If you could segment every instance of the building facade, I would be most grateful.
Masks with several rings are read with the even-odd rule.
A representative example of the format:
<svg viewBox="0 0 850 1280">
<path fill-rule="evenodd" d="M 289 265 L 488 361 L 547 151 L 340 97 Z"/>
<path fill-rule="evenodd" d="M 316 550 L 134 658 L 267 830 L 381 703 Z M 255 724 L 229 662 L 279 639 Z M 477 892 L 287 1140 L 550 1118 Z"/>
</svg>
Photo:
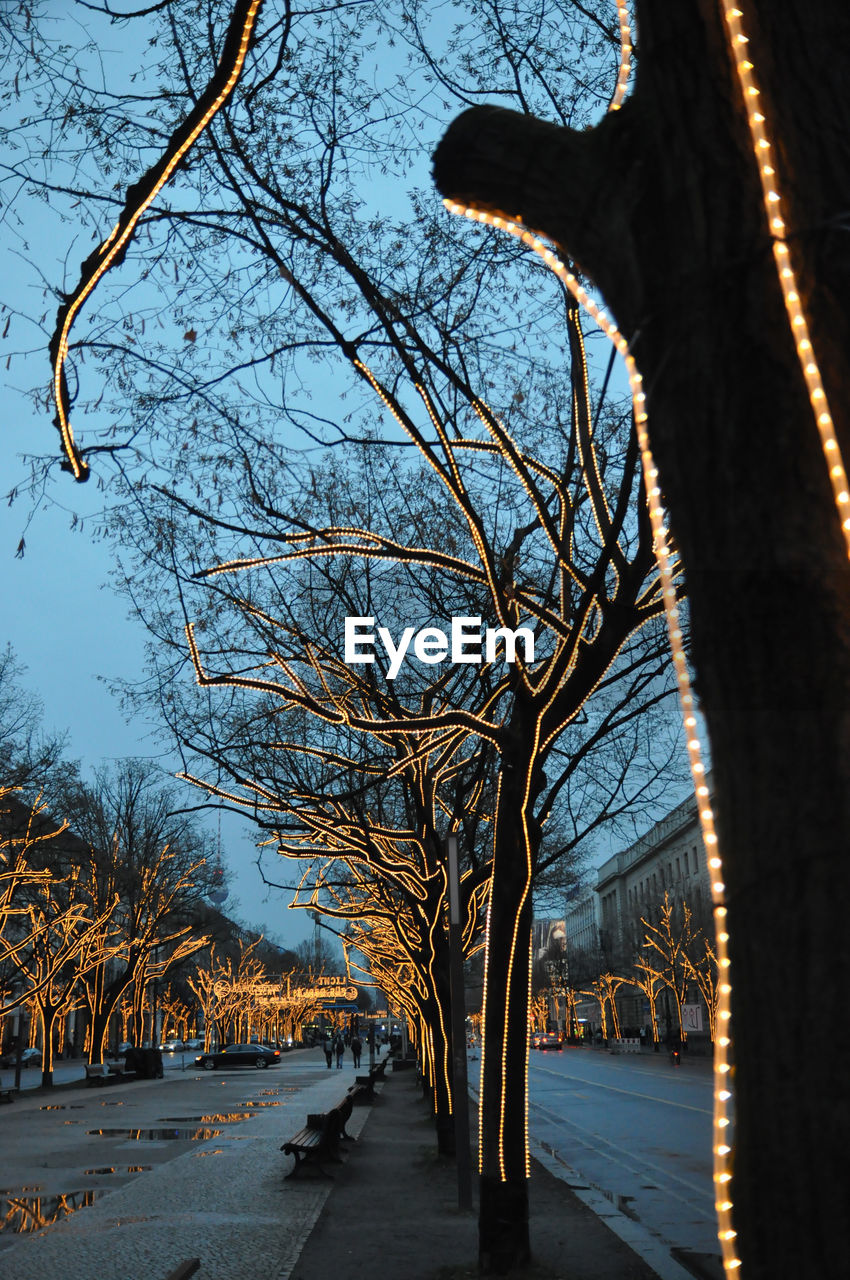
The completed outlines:
<svg viewBox="0 0 850 1280">
<path fill-rule="evenodd" d="M 564 923 L 570 980 L 576 991 L 589 988 L 595 978 L 604 973 L 628 975 L 636 958 L 641 955 L 647 929 L 642 920 L 657 923 L 666 894 L 678 910 L 686 902 L 695 929 L 702 929 L 708 938 L 714 937 L 710 880 L 695 796 L 689 796 L 631 845 L 610 857 L 597 869 L 595 885 L 584 888 L 567 903 Z M 633 1032 L 649 1022 L 648 1000 L 633 987 L 624 984 L 617 993 L 616 1002 L 621 1024 Z M 587 996 L 580 998 L 576 1012 L 587 1030 L 596 1030 L 600 1023 L 599 1001 Z M 658 1008 L 659 1018 L 669 1026 L 669 996 L 662 992 Z M 695 1009 L 703 1003 L 694 983 L 685 997 Z M 707 1020 L 696 1014 L 696 1027 L 703 1026 L 707 1038 Z"/>
</svg>

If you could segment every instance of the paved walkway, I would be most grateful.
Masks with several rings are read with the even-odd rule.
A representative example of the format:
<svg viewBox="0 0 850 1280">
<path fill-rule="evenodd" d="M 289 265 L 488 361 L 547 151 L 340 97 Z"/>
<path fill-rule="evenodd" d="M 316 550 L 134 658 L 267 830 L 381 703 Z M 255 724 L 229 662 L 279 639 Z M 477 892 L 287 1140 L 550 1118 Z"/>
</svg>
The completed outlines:
<svg viewBox="0 0 850 1280">
<path fill-rule="evenodd" d="M 321 1071 L 314 1055 L 299 1055 L 297 1069 L 261 1073 L 229 1073 L 230 1082 L 213 1073 L 191 1095 L 221 1100 L 278 1090 L 273 1108 L 258 1108 L 250 1122 L 224 1126 L 222 1134 L 152 1168 L 67 1219 L 0 1250 L 1 1280 L 59 1276 L 64 1280 L 164 1280 L 179 1262 L 199 1257 L 198 1280 L 241 1280 L 248 1274 L 266 1280 L 321 1280 L 385 1264 L 405 1280 L 470 1280 L 477 1275 L 477 1212 L 458 1211 L 455 1165 L 437 1156 L 433 1125 L 412 1072 L 389 1073 L 375 1105 L 355 1108 L 348 1129 L 358 1137 L 331 1182 L 308 1173 L 297 1179 L 285 1180 L 293 1161 L 278 1149 L 303 1124 L 307 1113 L 326 1110 L 342 1098 L 354 1072 Z M 609 1203 L 588 1203 L 589 1190 L 541 1151 L 530 1182 L 530 1230 L 534 1263 L 521 1274 L 531 1280 L 687 1280 L 686 1273 L 652 1242 Z M 164 1098 L 159 1081 L 95 1091 L 71 1089 L 52 1096 L 66 1105 L 119 1107 L 122 1094 L 133 1110 L 98 1113 L 102 1123 L 162 1124 Z M 21 1133 L 21 1154 L 14 1162 L 23 1171 L 26 1160 L 26 1112 L 36 1113 L 45 1097 L 20 1098 L 3 1113 L 19 1116 L 14 1126 L 0 1123 L 0 1133 Z M 46 1179 L 64 1157 L 58 1146 L 63 1129 L 57 1127 L 55 1158 L 44 1162 L 45 1173 L 30 1163 L 28 1176 Z M 108 1159 L 144 1160 L 140 1144 L 127 1143 Z M 84 1138 L 82 1127 L 63 1130 L 69 1144 Z M 301 1074 L 305 1086 L 289 1093 Z"/>
<path fill-rule="evenodd" d="M 280 1107 L 258 1111 L 248 1124 L 230 1126 L 220 1135 L 141 1175 L 79 1212 L 0 1251 L 1 1280 L 25 1280 L 55 1276 L 65 1280 L 163 1280 L 178 1263 L 193 1257 L 201 1258 L 200 1280 L 242 1280 L 249 1274 L 268 1280 L 286 1280 L 334 1184 L 313 1178 L 285 1180 L 293 1161 L 280 1151 L 281 1143 L 304 1125 L 307 1113 L 327 1110 L 339 1101 L 352 1081 L 352 1071 L 333 1072 L 297 1092 L 279 1094 Z M 161 1125 L 162 1103 L 154 1081 L 120 1090 L 126 1096 L 133 1090 L 132 1126 Z M 283 1081 L 277 1071 L 250 1075 L 251 1084 L 273 1088 Z M 348 1130 L 356 1135 L 364 1124 L 369 1109 L 356 1107 Z M 37 1107 L 46 1100 L 22 1097 L 3 1112 Z M 145 1159 L 138 1142 L 124 1148 L 128 1161 Z M 63 1090 L 55 1100 L 69 1106 L 79 1094 Z M 94 1091 L 82 1089 L 81 1100 L 91 1103 Z M 129 1116 L 112 1115 L 113 1123 L 126 1122 Z M 9 1170 L 0 1150 L 0 1166 Z M 117 1097 L 119 1086 L 106 1092 Z"/>
</svg>

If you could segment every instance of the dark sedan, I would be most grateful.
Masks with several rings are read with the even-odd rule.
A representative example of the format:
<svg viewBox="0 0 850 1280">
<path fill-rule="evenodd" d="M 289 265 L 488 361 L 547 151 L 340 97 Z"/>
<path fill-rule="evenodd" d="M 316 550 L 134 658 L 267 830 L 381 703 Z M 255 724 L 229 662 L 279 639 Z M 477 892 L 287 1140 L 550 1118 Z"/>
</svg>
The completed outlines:
<svg viewBox="0 0 850 1280">
<path fill-rule="evenodd" d="M 261 1069 L 280 1064 L 280 1051 L 260 1044 L 236 1044 L 227 1046 L 220 1051 L 203 1053 L 195 1059 L 196 1065 L 206 1070 L 212 1070 L 220 1067 L 243 1066 L 251 1066 Z"/>
<path fill-rule="evenodd" d="M 560 1037 L 556 1034 L 545 1034 L 540 1036 L 538 1041 L 537 1048 L 542 1051 L 553 1050 L 562 1051 L 563 1046 Z"/>
<path fill-rule="evenodd" d="M 32 1047 L 23 1049 L 21 1053 L 21 1065 L 25 1068 L 31 1066 L 41 1066 L 42 1052 L 39 1048 Z M 12 1068 L 16 1066 L 18 1052 L 16 1048 L 4 1054 L 0 1060 L 0 1067 L 8 1068 Z"/>
</svg>

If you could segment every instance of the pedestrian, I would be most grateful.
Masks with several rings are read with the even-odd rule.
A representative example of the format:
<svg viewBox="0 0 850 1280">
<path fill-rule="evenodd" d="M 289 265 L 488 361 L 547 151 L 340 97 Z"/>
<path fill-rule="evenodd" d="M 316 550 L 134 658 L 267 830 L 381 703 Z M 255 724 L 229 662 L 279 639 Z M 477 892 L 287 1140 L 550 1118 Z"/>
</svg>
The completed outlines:
<svg viewBox="0 0 850 1280">
<path fill-rule="evenodd" d="M 353 1064 L 355 1069 L 359 1068 L 360 1064 L 362 1048 L 362 1043 L 358 1035 L 355 1034 L 352 1038 L 350 1046 L 353 1058 Z"/>
<path fill-rule="evenodd" d="M 336 1041 L 336 1050 L 337 1068 L 342 1069 L 345 1050 L 345 1041 L 342 1034 L 338 1034 Z"/>
<path fill-rule="evenodd" d="M 334 1047 L 333 1042 L 329 1035 L 324 1042 L 323 1048 L 326 1059 L 327 1068 L 330 1069 L 332 1065 L 333 1051 Z"/>
</svg>

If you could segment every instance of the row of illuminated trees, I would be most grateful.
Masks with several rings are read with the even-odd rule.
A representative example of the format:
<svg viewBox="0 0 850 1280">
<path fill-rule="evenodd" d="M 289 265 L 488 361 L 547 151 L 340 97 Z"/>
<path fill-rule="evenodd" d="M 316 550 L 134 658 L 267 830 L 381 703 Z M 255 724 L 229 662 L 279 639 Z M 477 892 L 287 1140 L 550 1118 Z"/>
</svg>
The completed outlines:
<svg viewBox="0 0 850 1280">
<path fill-rule="evenodd" d="M 202 835 L 163 831 L 161 802 L 173 794 L 145 768 L 129 761 L 109 779 L 113 787 L 87 793 L 85 810 L 77 803 L 74 828 L 50 818 L 46 802 L 25 803 L 18 788 L 0 787 L 0 1044 L 17 1038 L 41 1049 L 44 1083 L 51 1084 L 55 1053 L 78 1052 L 96 1063 L 121 1042 L 156 1045 L 161 1034 L 203 1035 L 206 1047 L 239 1039 L 300 1039 L 304 1025 L 322 1015 L 324 1007 L 312 962 L 306 969 L 296 955 L 263 943 L 262 936 L 251 936 L 203 902 L 213 880 Z M 84 817 L 109 794 L 126 802 L 121 812 L 110 810 L 109 839 L 100 842 L 80 836 Z M 320 975 L 331 957 L 320 957 Z M 96 821 L 101 827 L 107 815 L 98 811 Z"/>
<path fill-rule="evenodd" d="M 47 277 L 61 302 L 50 350 L 69 356 L 53 383 L 72 404 L 80 458 L 103 482 L 129 596 L 155 637 L 155 701 L 191 760 L 190 774 L 254 818 L 275 848 L 306 860 L 305 899 L 348 918 L 419 1010 L 430 1063 L 444 1063 L 440 841 L 448 829 L 464 836 L 467 946 L 474 946 L 487 900 L 480 1260 L 503 1271 L 528 1257 L 524 1062 L 515 1048 L 526 1039 L 531 886 L 588 832 L 643 794 L 627 781 L 621 735 L 649 689 L 636 636 L 650 637 L 661 611 L 629 418 L 586 403 L 577 317 L 544 268 L 511 239 L 452 226 L 416 170 L 446 114 L 494 99 L 504 109 L 467 112 L 438 152 L 439 189 L 468 205 L 543 228 L 604 291 L 643 374 L 659 477 L 651 495 L 668 504 L 691 577 L 694 650 L 720 771 L 716 798 L 725 833 L 743 1100 L 734 1190 L 746 1228 L 745 1267 L 774 1274 L 841 1269 L 845 1241 L 820 1209 L 846 1156 L 833 1113 L 841 1098 L 840 1053 L 826 1068 L 789 1039 L 767 1065 L 761 1052 L 772 1012 L 757 997 L 778 962 L 789 990 L 808 978 L 823 1023 L 833 1014 L 846 859 L 847 685 L 847 559 L 773 264 L 788 257 L 786 297 L 814 312 L 816 347 L 800 337 L 806 380 L 821 376 L 844 444 L 848 304 L 840 235 L 847 170 L 834 141 L 842 94 L 845 5 L 825 5 L 831 23 L 810 24 L 799 0 L 766 22 L 749 10 L 639 0 L 640 72 L 633 98 L 605 117 L 621 61 L 612 3 L 483 0 L 453 5 L 450 25 L 423 0 L 357 0 L 284 11 L 239 0 L 200 11 L 194 0 L 124 10 L 86 3 L 74 32 L 52 22 L 48 0 L 33 0 L 0 13 L 8 54 L 2 102 L 4 224 L 32 263 L 32 298 Z M 386 662 L 347 671 L 339 659 L 343 613 L 374 617 L 397 637 L 410 621 L 444 631 L 449 613 L 534 629 L 535 662 L 390 677 Z M 227 102 L 188 148 L 188 125 L 215 100 L 232 50 L 250 51 Z M 44 319 L 11 298 L 2 316 L 12 351 L 27 353 Z M 811 1132 L 826 1134 L 817 1177 L 789 1178 L 787 1149 L 807 1150 Z M 763 1106 L 766 1094 L 782 1098 L 789 1078 L 808 1083 L 780 1132 Z M 94 244 L 79 287 L 68 265 L 69 228 Z M 732 67 L 764 79 L 764 109 L 750 113 Z M 91 264 L 115 267 L 88 314 L 82 304 Z M 777 152 L 755 161 L 748 124 L 774 129 Z M 139 65 L 108 61 L 117 23 Z M 51 463 L 36 460 L 31 488 L 41 496 Z M 144 210 L 132 204 L 168 174 L 168 184 Z M 135 241 L 109 234 L 139 213 Z M 187 652 L 203 693 L 186 692 Z M 777 206 L 766 220 L 759 169 Z M 817 1230 L 801 1236 L 799 1196 Z M 823 874 L 800 875 L 800 848 Z"/>
<path fill-rule="evenodd" d="M 634 1034 L 637 1023 L 647 1028 L 647 1041 L 657 1048 L 662 1040 L 686 1043 L 689 1035 L 684 1011 L 695 993 L 706 1013 L 708 1038 L 713 1044 L 717 1027 L 718 971 L 712 924 L 699 923 L 687 901 L 666 894 L 657 909 L 628 922 L 629 948 L 622 948 L 613 965 L 601 948 L 594 951 L 564 950 L 554 947 L 535 964 L 530 1026 L 538 1031 L 562 1022 L 571 1038 L 579 1036 L 581 1024 L 594 1019 L 604 1040 Z M 630 995 L 640 1000 L 644 1013 L 636 1018 L 634 1000 L 624 1002 Z"/>
<path fill-rule="evenodd" d="M 138 1045 L 155 1042 L 163 1020 L 177 1017 L 180 990 L 195 1006 L 180 1013 L 184 1023 L 200 1009 L 208 1038 L 214 1025 L 221 1041 L 249 1025 L 266 1033 L 271 1023 L 295 1034 L 316 1005 L 299 993 L 304 984 L 289 978 L 283 1000 L 259 1002 L 255 989 L 272 974 L 297 970 L 297 958 L 240 929 L 211 905 L 221 874 L 208 834 L 188 820 L 176 788 L 147 763 L 129 760 L 98 771 L 90 784 L 83 782 L 76 767 L 62 760 L 63 741 L 42 733 L 40 703 L 20 682 L 23 669 L 9 648 L 0 655 L 0 1048 L 8 1050 L 12 1041 L 41 1046 L 44 1081 L 51 1081 L 54 1053 L 83 1052 L 95 1063 L 123 1040 Z M 211 1007 L 208 991 L 217 992 Z"/>
<path fill-rule="evenodd" d="M 481 1258 L 504 1269 L 527 1256 L 526 1053 L 532 894 L 545 879 L 568 881 L 599 829 L 652 814 L 675 766 L 677 744 L 664 705 L 671 692 L 661 594 L 630 407 L 600 367 L 597 391 L 591 386 L 586 327 L 560 284 L 516 242 L 450 225 L 434 197 L 409 190 L 412 140 L 432 129 L 444 93 L 465 103 L 490 90 L 577 122 L 590 119 L 616 65 L 617 37 L 575 5 L 539 14 L 534 58 L 517 57 L 529 24 L 524 8 L 495 3 L 462 11 L 450 37 L 419 3 L 337 5 L 258 24 L 239 88 L 187 155 L 173 127 L 214 75 L 225 32 L 246 8 L 235 0 L 199 24 L 194 4 L 177 2 L 141 21 L 163 25 L 142 58 L 131 98 L 101 94 L 102 79 L 76 73 L 60 94 L 43 70 L 65 57 L 45 23 L 34 22 L 37 59 L 15 45 L 33 106 L 15 142 L 57 117 L 71 146 L 49 148 L 50 188 L 74 193 L 67 217 L 88 222 L 96 240 L 174 160 L 174 183 L 144 214 L 120 279 L 99 282 L 99 340 L 90 343 L 82 310 L 68 348 L 66 289 L 52 349 L 71 353 L 57 380 L 78 388 L 74 423 L 86 425 L 85 465 L 110 471 L 105 530 L 121 547 L 123 586 L 150 635 L 150 668 L 136 703 L 161 715 L 187 763 L 183 773 L 216 803 L 251 817 L 262 843 L 286 859 L 273 877 L 291 888 L 294 904 L 323 914 L 341 934 L 351 972 L 367 974 L 407 1016 L 443 1148 L 452 1144 L 453 1089 L 445 837 L 459 838 L 461 938 L 466 957 L 482 952 Z M 500 636 L 496 650 L 438 656 L 456 618 Z M 345 618 L 371 619 L 371 661 L 349 661 L 343 643 Z M 563 58 L 563 21 L 593 55 L 594 75 L 575 75 Z M 41 173 L 25 161 L 10 200 L 44 196 Z M 406 637 L 411 652 L 397 665 L 388 653 Z M 395 41 L 411 60 L 394 76 Z M 533 636 L 533 646 L 509 643 L 517 629 Z M 67 159 L 85 153 L 86 178 Z M 112 147 L 120 117 L 121 156 Z"/>
</svg>

